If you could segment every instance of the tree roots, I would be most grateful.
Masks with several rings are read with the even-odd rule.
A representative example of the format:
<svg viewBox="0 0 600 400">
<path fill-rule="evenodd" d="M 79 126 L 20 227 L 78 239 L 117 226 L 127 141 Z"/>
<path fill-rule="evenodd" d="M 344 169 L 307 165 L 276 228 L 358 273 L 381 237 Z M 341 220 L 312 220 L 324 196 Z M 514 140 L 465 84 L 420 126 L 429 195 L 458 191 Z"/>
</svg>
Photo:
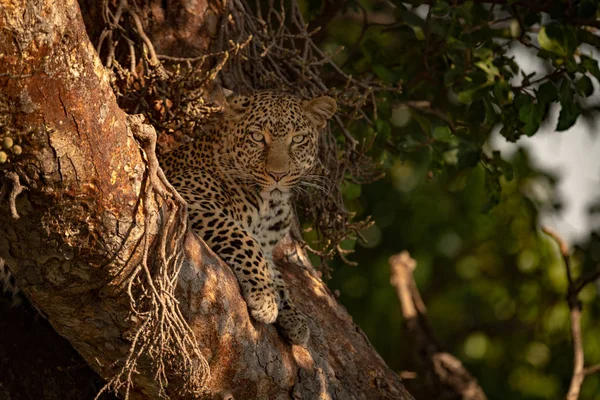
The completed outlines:
<svg viewBox="0 0 600 400">
<path fill-rule="evenodd" d="M 16 200 L 19 194 L 21 193 L 28 188 L 21 185 L 19 176 L 15 171 L 10 171 L 5 173 L 5 175 L 8 181 L 4 181 L 0 190 L 0 202 L 8 192 L 8 198 L 9 206 L 11 214 L 14 219 L 20 219 L 16 206 Z"/>
<path fill-rule="evenodd" d="M 107 389 L 122 392 L 126 400 L 133 385 L 133 375 L 139 367 L 147 367 L 143 363 L 149 361 L 154 371 L 160 396 L 165 398 L 173 394 L 198 396 L 204 394 L 205 383 L 210 374 L 209 366 L 198 346 L 193 333 L 182 314 L 175 296 L 178 275 L 184 260 L 183 243 L 187 228 L 187 206 L 185 202 L 168 182 L 158 164 L 155 152 L 157 138 L 153 127 L 143 124 L 143 116 L 128 116 L 128 124 L 134 136 L 142 143 L 147 162 L 147 176 L 141 200 L 144 208 L 145 230 L 142 240 L 142 258 L 126 282 L 131 308 L 131 321 L 136 324 L 129 351 L 125 359 L 120 361 L 121 369 L 107 384 L 98 395 Z M 164 205 L 160 211 L 154 211 L 151 205 L 156 203 L 155 194 L 162 198 Z"/>
</svg>

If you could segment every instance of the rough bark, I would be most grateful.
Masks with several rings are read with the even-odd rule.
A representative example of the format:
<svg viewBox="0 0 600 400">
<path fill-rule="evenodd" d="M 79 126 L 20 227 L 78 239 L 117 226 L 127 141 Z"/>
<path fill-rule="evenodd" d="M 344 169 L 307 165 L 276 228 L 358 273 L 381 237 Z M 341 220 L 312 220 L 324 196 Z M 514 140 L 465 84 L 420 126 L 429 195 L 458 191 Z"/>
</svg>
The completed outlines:
<svg viewBox="0 0 600 400">
<path fill-rule="evenodd" d="M 117 106 L 107 76 L 86 35 L 77 3 L 70 1 L 61 6 L 50 2 L 12 2 L 4 1 L 0 17 L 0 62 L 1 98 L 5 132 L 22 141 L 23 154 L 11 156 L 5 168 L 18 174 L 20 182 L 29 189 L 18 197 L 16 206 L 21 218 L 15 219 L 4 208 L 0 214 L 0 255 L 12 270 L 22 291 L 49 321 L 57 332 L 69 340 L 86 361 L 106 379 L 116 372 L 111 365 L 128 351 L 128 341 L 124 334 L 131 330 L 128 314 L 130 307 L 117 278 L 127 276 L 134 266 L 124 261 L 140 256 L 135 245 L 144 233 L 144 219 L 139 202 L 145 166 L 140 149 L 129 130 L 126 116 Z"/>
<path fill-rule="evenodd" d="M 5 201 L 0 209 L 0 257 L 9 265 L 25 295 L 60 335 L 64 336 L 91 367 L 105 379 L 113 377 L 130 346 L 135 325 L 125 282 L 139 263 L 144 246 L 137 246 L 145 234 L 144 220 L 149 214 L 163 212 L 166 206 L 157 196 L 152 204 L 140 204 L 147 178 L 145 158 L 132 133 L 133 122 L 118 108 L 104 70 L 86 34 L 77 2 L 71 0 L 59 5 L 50 1 L 3 1 L 0 11 L 0 109 L 4 131 L 21 140 L 22 154 L 12 154 L 0 173 L 16 173 L 26 190 L 17 197 L 16 209 L 20 218 L 14 219 Z M 250 317 L 233 274 L 198 238 L 189 233 L 186 238 L 186 260 L 179 279 L 178 301 L 212 370 L 207 389 L 222 398 L 252 399 L 256 398 L 411 399 L 398 378 L 384 363 L 290 240 L 280 266 L 299 307 L 310 316 L 311 339 L 306 347 L 291 346 L 280 339 L 274 327 L 254 322 Z M 159 392 L 150 360 L 145 359 L 134 376 L 135 390 L 130 396 L 136 398 L 156 398 Z M 186 375 L 174 370 L 168 371 L 171 395 Z M 150 240 L 161 226 L 152 226 Z"/>
</svg>

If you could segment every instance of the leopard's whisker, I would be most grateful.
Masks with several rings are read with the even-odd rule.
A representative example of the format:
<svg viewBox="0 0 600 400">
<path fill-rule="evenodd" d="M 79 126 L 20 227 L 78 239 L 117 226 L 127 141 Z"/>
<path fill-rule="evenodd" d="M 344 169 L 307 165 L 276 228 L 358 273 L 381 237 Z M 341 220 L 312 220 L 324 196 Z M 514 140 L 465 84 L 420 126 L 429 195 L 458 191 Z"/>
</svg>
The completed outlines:
<svg viewBox="0 0 600 400">
<path fill-rule="evenodd" d="M 332 199 L 333 199 L 333 196 L 330 190 L 320 185 L 313 183 L 304 181 L 300 181 L 302 182 L 299 182 L 299 186 L 305 186 L 314 188 L 320 191 Z"/>
</svg>

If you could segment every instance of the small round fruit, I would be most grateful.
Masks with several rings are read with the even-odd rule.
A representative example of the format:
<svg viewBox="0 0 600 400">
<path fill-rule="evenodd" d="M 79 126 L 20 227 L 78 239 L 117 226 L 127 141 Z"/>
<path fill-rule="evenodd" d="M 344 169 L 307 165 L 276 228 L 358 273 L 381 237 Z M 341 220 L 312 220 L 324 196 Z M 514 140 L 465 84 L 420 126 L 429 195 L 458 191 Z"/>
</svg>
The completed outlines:
<svg viewBox="0 0 600 400">
<path fill-rule="evenodd" d="M 4 151 L 0 151 L 0 164 L 2 164 L 6 162 L 8 158 L 8 156 Z"/>
<path fill-rule="evenodd" d="M 22 149 L 21 146 L 17 145 L 16 145 L 12 147 L 12 150 L 15 155 L 20 155 L 22 153 Z"/>
<path fill-rule="evenodd" d="M 2 142 L 2 147 L 7 150 L 11 148 L 13 145 L 13 139 L 10 137 L 5 137 Z"/>
</svg>

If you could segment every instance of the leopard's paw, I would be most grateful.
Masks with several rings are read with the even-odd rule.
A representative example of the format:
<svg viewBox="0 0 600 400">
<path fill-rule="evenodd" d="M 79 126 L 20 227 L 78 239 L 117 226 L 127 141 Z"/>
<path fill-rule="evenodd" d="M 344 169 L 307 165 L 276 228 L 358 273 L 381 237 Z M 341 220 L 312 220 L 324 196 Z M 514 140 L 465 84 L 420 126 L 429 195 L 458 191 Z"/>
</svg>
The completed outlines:
<svg viewBox="0 0 600 400">
<path fill-rule="evenodd" d="M 274 288 L 269 287 L 261 292 L 252 293 L 247 299 L 247 304 L 254 319 L 260 322 L 269 324 L 274 323 L 278 315 L 279 296 Z"/>
<path fill-rule="evenodd" d="M 277 318 L 276 325 L 281 335 L 286 339 L 293 344 L 302 345 L 306 344 L 310 335 L 310 330 L 307 323 L 307 319 L 305 315 L 299 311 L 292 305 L 286 302 L 281 309 Z"/>
</svg>

